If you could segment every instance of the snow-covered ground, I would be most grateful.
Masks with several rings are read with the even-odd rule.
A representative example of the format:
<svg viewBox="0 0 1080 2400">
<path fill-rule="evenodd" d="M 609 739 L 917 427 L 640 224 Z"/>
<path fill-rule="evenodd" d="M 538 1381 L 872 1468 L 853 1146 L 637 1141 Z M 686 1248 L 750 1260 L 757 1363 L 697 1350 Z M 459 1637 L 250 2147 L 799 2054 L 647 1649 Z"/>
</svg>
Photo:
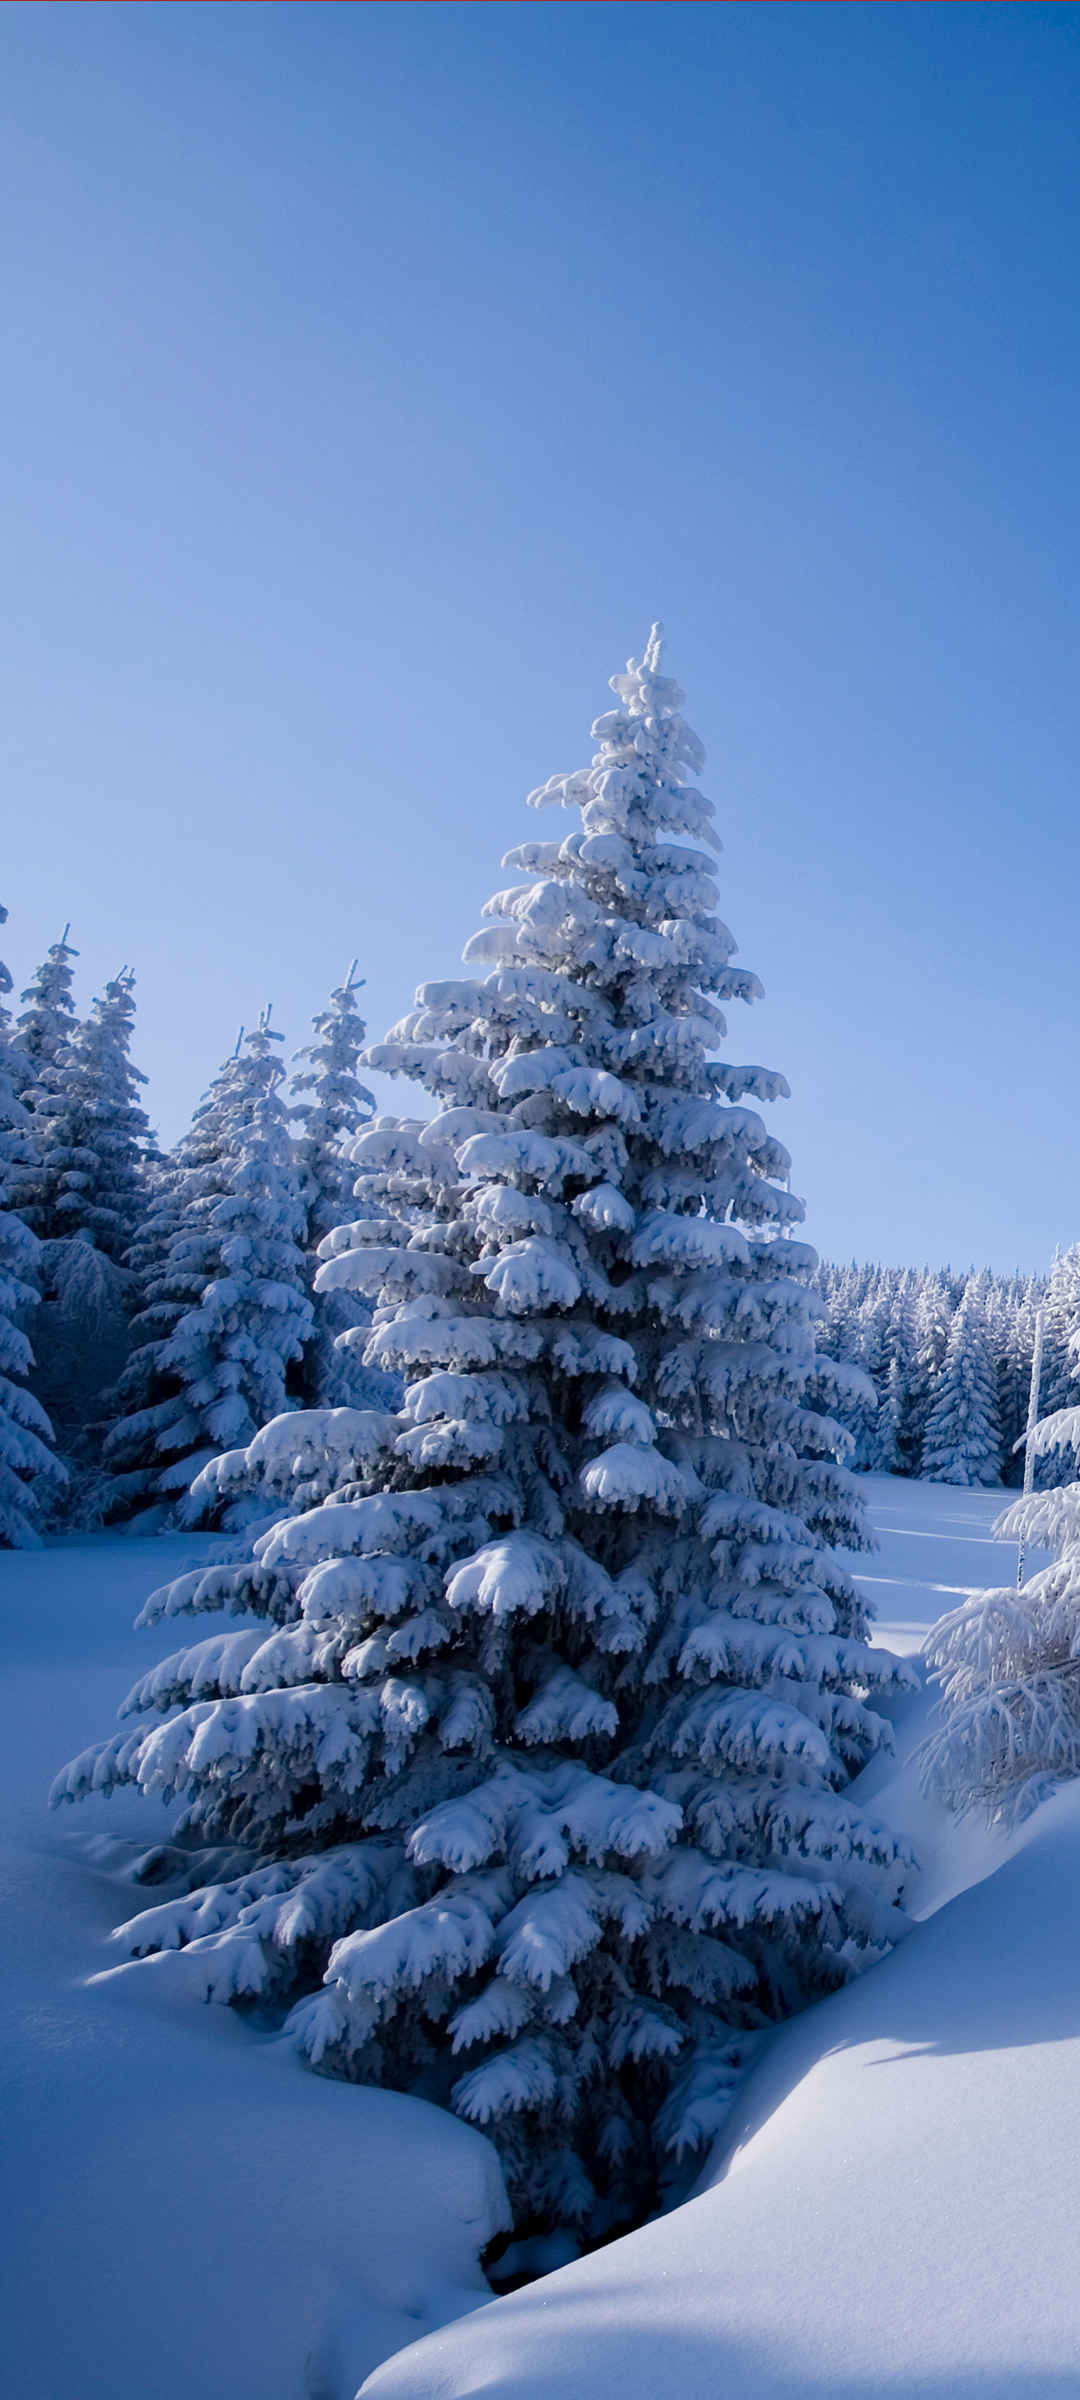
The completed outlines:
<svg viewBox="0 0 1080 2400">
<path fill-rule="evenodd" d="M 448 2400 L 480 2392 L 511 2400 L 876 2400 L 1061 2400 L 1080 2391 L 1080 2286 L 1074 2253 L 1080 2204 L 1080 1925 L 1072 1898 L 1080 1871 L 1080 1786 L 1048 1805 L 1011 1843 L 948 1821 L 921 1800 L 908 1759 L 926 1720 L 924 1697 L 904 1704 L 895 1758 L 868 1769 L 862 1790 L 915 1836 L 924 1866 L 913 1900 L 922 1922 L 884 1965 L 780 2033 L 746 2089 L 732 2141 L 687 2209 L 508 2298 L 489 2303 L 476 2254 L 499 2224 L 500 2186 L 487 2142 L 425 2104 L 323 2081 L 301 2068 L 285 2044 L 225 2011 L 172 2000 L 152 1967 L 109 1971 L 108 1928 L 134 1904 L 123 1870 L 163 1827 L 151 1804 L 124 1797 L 48 1818 L 43 1797 L 54 1768 L 107 1725 L 130 1680 L 176 1641 L 130 1631 L 148 1588 L 214 1545 L 106 1540 L 0 1559 L 0 1634 L 7 1705 L 2 1775 L 4 2191 L 12 2200 L 1 2274 L 3 2388 L 22 2400 L 193 2400 L 350 2400 L 360 2380 L 371 2400 Z M 1001 1496 L 869 1478 L 866 1489 L 882 1549 L 856 1568 L 880 1607 L 882 1637 L 907 1650 L 966 1587 L 1009 1579 L 1014 1559 L 988 1532 Z"/>
<path fill-rule="evenodd" d="M 1080 1786 L 1064 1792 L 1007 1845 L 977 1828 L 955 1828 L 920 1800 L 908 1758 L 924 1727 L 927 1701 L 917 1697 L 897 1723 L 897 1759 L 869 1769 L 862 1788 L 915 1834 L 925 1864 L 914 1907 L 931 1911 L 884 1965 L 781 2031 L 747 2087 L 731 2141 L 686 2209 L 479 2312 L 386 2362 L 364 2387 L 365 2400 L 461 2400 L 480 2393 L 513 2400 L 855 2400 L 1074 2400 L 1080 2389 L 1080 1914 Z M 915 1650 L 924 1628 L 968 1586 L 1009 1580 L 1016 1559 L 988 1536 L 1001 1496 L 869 1477 L 866 1490 L 882 1549 L 858 1568 L 881 1608 L 881 1637 Z"/>
<path fill-rule="evenodd" d="M 132 1795 L 47 1816 L 44 1795 L 57 1766 L 107 1727 L 136 1672 L 176 1645 L 175 1625 L 153 1635 L 132 1633 L 133 1616 L 152 1586 L 215 1547 L 191 1540 L 65 1542 L 42 1553 L 0 1556 L 0 1679 L 6 1700 L 0 1756 L 0 2015 L 0 2136 L 5 2229 L 0 2266 L 0 2389 L 13 2400 L 350 2400 L 362 2376 L 391 2350 L 488 2294 L 476 2255 L 501 2224 L 502 2181 L 488 2141 L 426 2103 L 328 2082 L 307 2071 L 286 2043 L 260 2034 L 231 2011 L 169 2000 L 153 1968 L 112 1968 L 106 1935 L 139 1902 L 122 1869 L 161 1836 L 165 1812 Z"/>
</svg>

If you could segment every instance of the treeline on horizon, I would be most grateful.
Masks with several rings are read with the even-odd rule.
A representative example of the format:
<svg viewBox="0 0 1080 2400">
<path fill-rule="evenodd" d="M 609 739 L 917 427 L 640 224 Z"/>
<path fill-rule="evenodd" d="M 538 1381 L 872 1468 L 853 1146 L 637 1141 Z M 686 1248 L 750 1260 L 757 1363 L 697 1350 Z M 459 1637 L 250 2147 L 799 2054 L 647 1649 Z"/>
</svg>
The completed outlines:
<svg viewBox="0 0 1080 2400">
<path fill-rule="evenodd" d="M 1021 1483 L 1037 1318 L 1043 1326 L 1038 1408 L 1041 1419 L 1072 1404 L 1078 1398 L 1077 1367 L 1080 1350 L 1080 1245 L 1059 1252 L 1046 1276 L 863 1264 L 822 1264 L 813 1278 L 825 1310 L 817 1331 L 818 1349 L 861 1370 L 872 1387 L 849 1409 L 848 1424 L 856 1439 L 852 1464 L 866 1470 L 986 1487 Z M 1071 1449 L 1043 1450 L 1035 1468 L 1036 1485 L 1044 1488 L 1073 1480 L 1076 1471 Z"/>
<path fill-rule="evenodd" d="M 125 966 L 79 1019 L 73 998 L 75 951 L 65 929 L 22 993 L 19 1014 L 0 1006 L 0 1545 L 31 1546 L 42 1534 L 140 1518 L 145 1527 L 221 1522 L 221 1510 L 191 1499 L 190 1486 L 214 1459 L 246 1443 L 284 1410 L 378 1405 L 398 1388 L 361 1363 L 371 1309 L 351 1294 L 314 1292 L 318 1244 L 349 1214 L 354 1178 L 342 1147 L 374 1116 L 374 1100 L 355 1072 L 364 1037 L 354 962 L 287 1070 L 282 1036 L 265 1012 L 220 1066 L 182 1139 L 167 1154 L 158 1147 L 140 1096 L 147 1080 L 130 1056 L 135 1014 L 134 976 Z M 360 1348 L 337 1342 L 358 1324 Z M 0 964 L 0 996 L 12 989 L 10 972 Z"/>
</svg>

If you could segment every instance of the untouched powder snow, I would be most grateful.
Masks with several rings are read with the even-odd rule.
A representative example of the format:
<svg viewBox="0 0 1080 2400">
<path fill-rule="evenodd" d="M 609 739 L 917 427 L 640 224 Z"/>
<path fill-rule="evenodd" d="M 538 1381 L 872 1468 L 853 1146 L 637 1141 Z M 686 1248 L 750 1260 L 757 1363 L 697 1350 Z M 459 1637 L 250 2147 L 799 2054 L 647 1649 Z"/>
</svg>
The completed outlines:
<svg viewBox="0 0 1080 2400">
<path fill-rule="evenodd" d="M 909 1756 L 927 1721 L 925 1696 L 897 1705 L 897 1758 L 874 1763 L 859 1787 L 870 1805 L 914 1834 L 922 1861 L 913 1934 L 880 1968 L 780 2032 L 744 2093 L 734 2135 L 686 2209 L 508 2298 L 489 2302 L 476 2255 L 501 2221 L 495 2156 L 483 2137 L 423 2103 L 318 2079 L 248 2019 L 167 1997 L 155 1968 L 111 1968 L 107 1931 L 139 1901 L 124 1869 L 165 1830 L 165 1812 L 129 1796 L 48 1817 L 43 1798 L 54 1769 L 105 1722 L 132 1680 L 175 1644 L 175 1626 L 135 1636 L 130 1622 L 151 1586 L 215 1550 L 211 1539 L 74 1543 L 0 1559 L 0 1626 L 8 1707 L 3 1753 L 3 2187 L 9 2199 L 0 2301 L 2 2388 L 22 2400 L 351 2400 L 358 2384 L 374 2400 L 845 2400 L 1073 2400 L 1080 2387 L 1080 2294 L 1074 2229 L 1080 2215 L 1080 1786 L 1065 1791 L 1006 1844 L 975 1825 L 957 1826 L 920 1798 Z M 1013 1560 L 989 1535 L 1001 1495 L 869 1477 L 864 1488 L 882 1548 L 852 1565 L 880 1609 L 880 1637 L 908 1651 L 967 1587 L 1008 1580 Z"/>
<path fill-rule="evenodd" d="M 507 2219 L 495 2152 L 482 2136 L 427 2103 L 317 2078 L 286 2044 L 225 2009 L 169 2000 L 153 1968 L 114 1967 L 108 1930 L 151 1894 L 128 1883 L 123 1869 L 166 1831 L 165 1810 L 131 1795 L 48 1816 L 44 1799 L 54 1771 L 109 1720 L 135 1675 L 176 1645 L 175 1625 L 135 1635 L 132 1619 L 152 1586 L 221 1547 L 192 1539 L 107 1539 L 0 1557 L 0 1648 L 6 1707 L 0 1758 L 0 1869 L 5 1938 L 0 1945 L 0 2115 L 5 2226 L 0 2284 L 0 2387 L 15 2400 L 350 2400 L 362 2376 L 393 2349 L 488 2295 L 477 2254 Z"/>
<path fill-rule="evenodd" d="M 1080 1785 L 1065 1789 L 1007 1843 L 975 1826 L 955 1825 L 920 1799 L 909 1755 L 925 1729 L 928 1701 L 918 1696 L 897 1714 L 897 1760 L 873 1765 L 856 1790 L 915 1835 L 924 1866 L 912 1903 L 922 1921 L 884 1963 L 780 2032 L 745 2090 L 734 2137 L 685 2209 L 456 2323 L 383 2364 L 364 2385 L 364 2400 L 612 2400 L 965 2400 L 1074 2400 L 1080 2386 L 1080 1911 Z M 865 1490 L 882 1549 L 855 1569 L 881 1609 L 880 1637 L 915 1651 L 926 1627 L 969 1586 L 1008 1580 L 1011 1554 L 989 1537 L 1002 1495 L 868 1477 Z"/>
</svg>

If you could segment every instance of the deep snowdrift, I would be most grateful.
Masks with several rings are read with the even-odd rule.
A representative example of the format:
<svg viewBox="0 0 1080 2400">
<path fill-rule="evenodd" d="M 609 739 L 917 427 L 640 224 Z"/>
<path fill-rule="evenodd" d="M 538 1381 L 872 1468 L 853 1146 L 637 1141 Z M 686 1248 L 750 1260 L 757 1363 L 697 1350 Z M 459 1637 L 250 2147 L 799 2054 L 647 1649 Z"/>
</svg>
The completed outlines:
<svg viewBox="0 0 1080 2400">
<path fill-rule="evenodd" d="M 895 1765 L 883 1760 L 862 1780 L 868 1799 L 914 1834 L 924 1863 L 915 1908 L 936 1911 L 881 1968 L 779 2034 L 744 2095 L 733 2143 L 688 2208 L 508 2299 L 489 2303 L 476 2254 L 500 2221 L 495 2155 L 479 2135 L 421 2103 L 322 2081 L 232 2013 L 169 2000 L 153 1967 L 109 1972 L 108 1929 L 134 1902 L 123 1866 L 161 1833 L 164 1814 L 128 1796 L 48 1818 L 43 1799 L 53 1769 L 106 1723 L 130 1681 L 176 1640 L 130 1632 L 149 1586 L 215 1545 L 109 1540 L 0 1560 L 0 1623 L 8 1712 L 2 1753 L 5 2193 L 15 2196 L 3 2265 L 4 2388 L 20 2399 L 349 2400 L 362 2376 L 373 2400 L 447 2400 L 479 2392 L 516 2400 L 862 2400 L 1065 2400 L 1080 2391 L 1080 2286 L 1074 2258 L 1080 2187 L 1080 1930 L 1073 1902 L 1080 1866 L 1080 1787 L 1061 1795 L 1007 1848 L 979 1828 L 958 1828 L 921 1800 L 906 1759 L 926 1719 L 923 1698 L 906 1704 Z M 917 1650 L 925 1627 L 967 1587 L 1008 1578 L 1010 1554 L 988 1537 L 1000 1497 L 872 1478 L 866 1488 L 882 1551 L 858 1564 L 894 1646 Z"/>
<path fill-rule="evenodd" d="M 162 1835 L 165 1812 L 131 1795 L 48 1817 L 44 1801 L 52 1772 L 107 1724 L 136 1673 L 177 1645 L 175 1624 L 154 1635 L 132 1633 L 133 1615 L 153 1585 L 216 1547 L 192 1540 L 107 1540 L 0 1558 L 0 1645 L 6 1708 L 0 1771 L 4 1938 L 0 1948 L 0 2113 L 6 2222 L 0 2292 L 2 2388 L 14 2400 L 311 2400 L 349 2400 L 363 2374 L 386 2353 L 488 2294 L 476 2254 L 503 2222 L 501 2176 L 487 2140 L 426 2103 L 328 2082 L 307 2071 L 283 2041 L 260 2035 L 230 2011 L 170 2001 L 153 1968 L 113 1968 L 106 1934 L 139 1900 L 121 1869 Z"/>
<path fill-rule="evenodd" d="M 742 2400 L 900 2400 L 1073 2400 L 1080 2387 L 1080 2295 L 1075 2232 L 1080 2208 L 1080 1787 L 1061 1794 L 1010 1843 L 946 1821 L 920 1801 L 906 1759 L 925 1722 L 926 1701 L 913 1701 L 898 1728 L 898 1766 L 870 1769 L 876 1806 L 914 1831 L 925 1865 L 914 1905 L 937 1909 L 884 1964 L 780 2033 L 747 2088 L 733 2141 L 687 2209 L 464 2320 L 384 2364 L 363 2388 L 375 2400 L 459 2400 L 481 2392 L 514 2400 Z M 865 1578 L 881 1608 L 881 1636 L 916 1649 L 923 1629 L 968 1586 L 1008 1579 L 1009 1552 L 988 1539 L 1001 1497 L 868 1478 L 867 1497 L 883 1543 Z"/>
</svg>

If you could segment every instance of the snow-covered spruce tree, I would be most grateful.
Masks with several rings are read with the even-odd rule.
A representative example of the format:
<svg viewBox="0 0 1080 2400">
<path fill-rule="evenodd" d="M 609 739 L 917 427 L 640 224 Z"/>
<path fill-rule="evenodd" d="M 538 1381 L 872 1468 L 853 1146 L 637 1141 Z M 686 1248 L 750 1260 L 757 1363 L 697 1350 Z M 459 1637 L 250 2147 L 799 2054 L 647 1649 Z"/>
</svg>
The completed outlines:
<svg viewBox="0 0 1080 2400">
<path fill-rule="evenodd" d="M 328 1005 L 315 1017 L 312 1042 L 298 1053 L 292 1069 L 293 1115 L 304 1128 L 298 1145 L 302 1194 L 307 1214 L 307 1247 L 311 1290 L 317 1272 L 319 1245 L 351 1216 L 356 1172 L 350 1161 L 351 1143 L 374 1114 L 375 1100 L 357 1074 L 357 1064 L 367 1033 L 359 1011 L 355 959 L 343 984 L 331 994 Z M 401 1387 L 396 1380 L 363 1364 L 363 1343 L 344 1344 L 338 1337 L 353 1328 L 370 1328 L 372 1306 L 359 1295 L 337 1288 L 314 1294 L 314 1329 L 302 1362 L 300 1387 L 310 1409 L 398 1405 Z"/>
<path fill-rule="evenodd" d="M 36 1156 L 21 1189 L 21 1205 L 41 1244 L 42 1305 L 35 1325 L 35 1390 L 52 1419 L 62 1449 L 74 1471 L 67 1504 L 70 1515 L 83 1522 L 100 1514 L 99 1434 L 110 1390 L 127 1354 L 129 1324 L 138 1297 L 134 1279 L 122 1263 L 143 1207 L 148 1125 L 136 1094 L 146 1078 L 130 1063 L 129 1051 L 134 1010 L 133 979 L 125 972 L 112 980 L 30 1093 Z"/>
<path fill-rule="evenodd" d="M 921 1472 L 928 1479 L 964 1486 L 992 1487 L 1000 1481 L 1001 1449 L 997 1410 L 996 1377 L 986 1330 L 984 1278 L 973 1275 L 968 1281 L 951 1326 L 936 1397 L 925 1427 Z"/>
<path fill-rule="evenodd" d="M 356 1072 L 366 1039 L 366 1027 L 359 1013 L 357 963 L 354 959 L 344 982 L 332 992 L 327 1006 L 314 1017 L 313 1040 L 294 1055 L 290 1087 L 295 1097 L 289 1114 L 302 1125 L 298 1147 L 302 1189 L 313 1245 L 346 1219 L 355 1176 L 351 1163 L 351 1144 L 375 1111 L 375 1100 Z"/>
<path fill-rule="evenodd" d="M 9 1030 L 9 1013 L 1 1000 L 11 989 L 11 976 L 0 960 L 0 1547 L 24 1548 L 36 1545 L 42 1509 L 54 1499 L 65 1474 L 52 1449 L 52 1428 L 43 1409 L 25 1385 L 33 1364 L 33 1352 L 21 1320 L 38 1302 L 39 1245 L 15 1205 L 19 1187 L 34 1158 L 31 1119 L 17 1092 L 18 1066 Z M 6 921 L 8 910 L 0 905 L 0 925 Z"/>
<path fill-rule="evenodd" d="M 106 1259 L 119 1266 L 133 1238 L 143 1205 L 142 1169 L 149 1133 L 147 1116 L 135 1096 L 147 1078 L 132 1064 L 129 1054 L 135 1007 L 133 976 L 125 969 L 93 1003 L 91 1013 L 52 1062 L 48 1087 L 39 1086 L 33 1104 L 41 1160 L 27 1199 L 27 1217 L 40 1239 L 49 1242 L 76 1236 L 88 1242 Z"/>
<path fill-rule="evenodd" d="M 920 1475 L 924 1472 L 922 1461 L 928 1419 L 937 1397 L 955 1306 L 946 1277 L 941 1273 L 924 1274 L 914 1313 L 914 1342 L 909 1384 L 907 1423 L 908 1443 L 913 1472 Z"/>
<path fill-rule="evenodd" d="M 1023 1478 L 1024 1436 L 1029 1401 L 1036 1318 L 1046 1286 L 1033 1276 L 1019 1276 L 995 1282 L 988 1316 L 991 1344 L 996 1364 L 998 1411 L 1001 1430 L 1003 1481 L 1017 1485 Z"/>
<path fill-rule="evenodd" d="M 135 1014 L 134 975 L 126 967 L 94 1001 L 87 1021 L 76 1029 L 69 1052 L 57 1069 L 57 1101 L 62 1144 L 65 1136 L 74 1154 L 67 1165 L 49 1148 L 54 1115 L 48 1109 L 42 1137 L 45 1162 L 60 1173 L 59 1217 L 68 1229 L 90 1238 L 103 1254 L 121 1265 L 134 1238 L 146 1201 L 146 1164 L 155 1149 L 148 1118 L 138 1096 L 148 1077 L 130 1059 Z"/>
<path fill-rule="evenodd" d="M 220 1072 L 196 1115 L 161 1191 L 157 1225 L 153 1218 L 143 1234 L 161 1256 L 160 1270 L 149 1272 L 146 1307 L 135 1329 L 151 1336 L 136 1348 L 120 1386 L 122 1397 L 140 1402 L 117 1420 L 106 1439 L 106 1457 L 120 1475 L 146 1478 L 139 1497 L 178 1501 L 181 1522 L 201 1522 L 203 1502 L 188 1503 L 188 1486 L 217 1451 L 247 1444 L 264 1421 L 281 1413 L 288 1397 L 287 1372 L 311 1333 L 311 1308 L 303 1289 L 303 1208 L 281 1086 L 284 1073 L 266 1013 Z"/>
<path fill-rule="evenodd" d="M 159 1370 L 161 1350 L 185 1309 L 199 1300 L 207 1276 L 183 1272 L 169 1256 L 183 1219 L 183 1193 L 192 1198 L 188 1172 L 195 1162 L 199 1141 L 193 1127 L 175 1151 L 148 1164 L 146 1210 L 124 1264 L 134 1277 L 140 1304 L 130 1324 L 130 1350 L 117 1381 L 106 1397 L 108 1426 L 103 1445 L 103 1459 L 110 1487 L 106 1514 L 114 1518 L 148 1510 L 160 1512 L 169 1507 L 158 1489 L 164 1461 L 172 1454 L 167 1439 L 159 1449 L 159 1436 L 181 1419 L 189 1426 L 176 1376 Z M 211 1145 L 201 1163 L 219 1154 Z"/>
<path fill-rule="evenodd" d="M 260 1529 L 331 1496 L 354 1498 L 372 1461 L 371 1432 L 380 1412 L 400 1407 L 403 1381 L 398 1373 L 363 1363 L 373 1324 L 373 1306 L 348 1287 L 352 1269 L 327 1267 L 326 1289 L 315 1300 L 341 1304 L 341 1328 L 333 1339 L 346 1356 L 345 1387 L 362 1394 L 362 1404 L 290 1410 L 263 1426 L 251 1442 L 210 1459 L 192 1483 L 192 1504 L 225 1530 Z M 322 1238 L 316 1258 L 339 1262 L 358 1247 L 366 1256 L 374 1239 L 416 1240 L 421 1226 L 448 1216 L 458 1180 L 454 1154 L 447 1146 L 439 1153 L 438 1172 L 430 1145 L 419 1153 L 421 1172 L 407 1176 L 400 1167 L 401 1136 L 411 1139 L 422 1131 L 422 1121 L 383 1117 L 373 1120 L 373 1131 L 400 1137 L 391 1148 L 398 1160 L 392 1171 L 367 1165 L 361 1174 L 350 1160 L 351 1205 L 361 1212 Z"/>
<path fill-rule="evenodd" d="M 878 1404 L 873 1423 L 873 1434 L 866 1447 L 865 1461 L 868 1471 L 898 1476 L 904 1469 L 900 1443 L 907 1397 L 901 1360 L 894 1349 L 886 1362 L 884 1393 Z"/>
<path fill-rule="evenodd" d="M 892 1289 L 888 1271 L 879 1266 L 874 1271 L 871 1285 L 860 1308 L 858 1334 L 859 1361 L 874 1390 L 875 1404 L 859 1428 L 852 1464 L 869 1470 L 878 1466 L 880 1442 L 878 1418 L 886 1394 L 890 1353 L 889 1338 L 892 1308 Z"/>
<path fill-rule="evenodd" d="M 701 759 L 652 636 L 644 660 L 613 680 L 620 704 L 598 722 L 594 765 L 533 795 L 581 813 L 566 838 L 513 851 L 507 863 L 533 880 L 498 896 L 468 954 L 474 981 L 431 986 L 371 1064 L 419 1077 L 442 1106 L 430 1126 L 371 1129 L 354 1146 L 359 1171 L 382 1178 L 385 1208 L 326 1261 L 323 1280 L 376 1298 L 370 1357 L 406 1376 L 403 1410 L 370 1418 L 371 1453 L 359 1485 L 258 1538 L 249 1561 L 184 1576 L 150 1599 L 144 1617 L 250 1610 L 262 1623 L 213 1635 L 152 1671 L 129 1698 L 128 1725 L 59 1778 L 57 1798 L 129 1784 L 185 1796 L 184 1838 L 248 1843 L 249 1873 L 147 1911 L 120 1933 L 131 1955 L 167 1950 L 200 1996 L 300 2000 L 291 2022 L 312 2059 L 338 2072 L 443 2096 L 500 2142 L 521 2224 L 575 2223 L 596 2232 L 654 2204 L 663 2157 L 709 2142 L 723 2119 L 749 2032 L 834 1984 L 894 1933 L 905 1848 L 850 1801 L 847 1781 L 889 1735 L 870 1695 L 909 1679 L 904 1666 L 866 1643 L 866 1610 L 829 1546 L 863 1539 L 855 1487 L 834 1458 L 842 1430 L 803 1401 L 813 1362 L 812 1253 L 780 1233 L 802 1209 L 779 1185 L 788 1157 L 744 1100 L 784 1091 L 779 1076 L 710 1058 L 725 1030 L 719 1000 L 756 994 L 714 912 L 712 808 L 687 780 Z M 394 1221 L 395 1187 L 424 1222 Z"/>
<path fill-rule="evenodd" d="M 176 1152 L 151 1170 L 151 1199 L 126 1263 L 137 1274 L 144 1302 L 132 1325 L 133 1348 L 113 1395 L 116 1412 L 103 1448 L 113 1479 L 117 1514 L 129 1507 L 170 1508 L 177 1494 L 186 1492 L 198 1465 L 211 1454 L 202 1416 L 190 1403 L 181 1373 L 165 1353 L 180 1320 L 196 1309 L 220 1262 L 220 1246 L 211 1212 L 231 1193 L 242 1064 L 243 1028 L 233 1051 L 213 1080 Z"/>
<path fill-rule="evenodd" d="M 14 1079 L 20 1096 L 32 1106 L 37 1088 L 49 1089 L 51 1076 L 75 1031 L 77 1022 L 72 994 L 73 961 L 79 954 L 66 940 L 70 927 L 66 925 L 59 941 L 51 946 L 21 997 L 24 1004 L 12 1038 Z"/>
<path fill-rule="evenodd" d="M 893 1298 L 888 1342 L 889 1358 L 889 1376 L 884 1405 L 895 1423 L 896 1465 L 891 1471 L 909 1475 L 917 1470 L 921 1447 L 921 1432 L 916 1436 L 914 1424 L 917 1335 L 917 1311 L 922 1279 L 916 1269 L 906 1268 L 897 1276 Z"/>
<path fill-rule="evenodd" d="M 1075 1406 L 1080 1395 L 1080 1244 L 1055 1253 L 1043 1301 L 1044 1334 L 1041 1379 L 1041 1413 L 1045 1421 Z M 1036 1481 L 1040 1489 L 1051 1489 L 1074 1478 L 1076 1469 L 1071 1449 L 1048 1438 L 1039 1446 L 1036 1463 Z"/>
</svg>

